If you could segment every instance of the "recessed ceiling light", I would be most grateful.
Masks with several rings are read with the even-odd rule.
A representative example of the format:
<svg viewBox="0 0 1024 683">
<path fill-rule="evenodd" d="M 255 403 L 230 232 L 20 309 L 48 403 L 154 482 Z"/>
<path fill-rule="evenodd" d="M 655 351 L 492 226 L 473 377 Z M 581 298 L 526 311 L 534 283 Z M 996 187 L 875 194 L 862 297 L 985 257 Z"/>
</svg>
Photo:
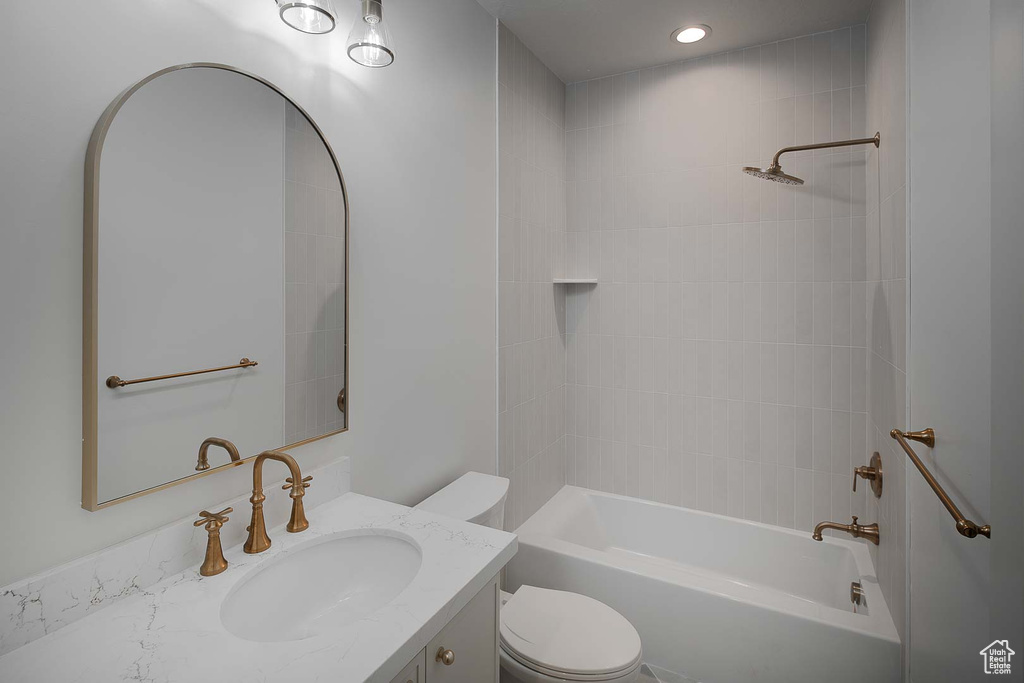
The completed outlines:
<svg viewBox="0 0 1024 683">
<path fill-rule="evenodd" d="M 671 38 L 675 42 L 687 44 L 699 41 L 711 34 L 711 27 L 701 24 L 695 24 L 682 27 L 676 30 L 672 33 Z"/>
</svg>

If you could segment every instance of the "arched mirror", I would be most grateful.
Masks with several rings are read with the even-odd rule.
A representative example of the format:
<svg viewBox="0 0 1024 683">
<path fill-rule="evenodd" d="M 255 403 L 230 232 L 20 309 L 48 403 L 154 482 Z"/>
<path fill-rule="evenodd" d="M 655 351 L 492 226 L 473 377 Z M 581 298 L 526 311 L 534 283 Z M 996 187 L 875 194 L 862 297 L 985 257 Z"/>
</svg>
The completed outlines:
<svg viewBox="0 0 1024 683">
<path fill-rule="evenodd" d="M 92 134 L 86 161 L 83 394 L 83 507 L 93 510 L 239 465 L 264 450 L 293 446 L 346 430 L 348 199 L 338 161 L 318 126 L 302 108 L 267 81 L 221 64 L 188 64 L 161 70 L 124 91 L 105 111 Z"/>
</svg>

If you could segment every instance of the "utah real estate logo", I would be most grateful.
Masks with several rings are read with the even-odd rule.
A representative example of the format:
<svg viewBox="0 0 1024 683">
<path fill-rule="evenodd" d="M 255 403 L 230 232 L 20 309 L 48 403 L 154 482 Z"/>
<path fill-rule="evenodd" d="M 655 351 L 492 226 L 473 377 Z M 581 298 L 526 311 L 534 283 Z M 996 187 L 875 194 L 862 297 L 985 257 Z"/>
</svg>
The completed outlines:
<svg viewBox="0 0 1024 683">
<path fill-rule="evenodd" d="M 1008 646 L 1008 640 L 995 640 L 978 653 L 984 658 L 984 674 L 1011 674 L 1011 664 L 1010 659 L 1016 653 Z"/>
</svg>

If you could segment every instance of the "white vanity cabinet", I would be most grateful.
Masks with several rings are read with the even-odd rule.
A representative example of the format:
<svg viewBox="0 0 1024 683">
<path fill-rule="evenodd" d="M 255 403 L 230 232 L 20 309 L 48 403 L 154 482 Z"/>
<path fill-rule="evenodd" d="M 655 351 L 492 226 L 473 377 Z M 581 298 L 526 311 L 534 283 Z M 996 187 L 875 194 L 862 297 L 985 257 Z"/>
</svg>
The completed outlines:
<svg viewBox="0 0 1024 683">
<path fill-rule="evenodd" d="M 392 683 L 424 683 L 425 679 L 425 650 L 422 650 L 392 681 Z"/>
<path fill-rule="evenodd" d="M 392 683 L 497 683 L 499 667 L 498 639 L 499 591 L 496 576 L 468 603 L 392 681 Z"/>
</svg>

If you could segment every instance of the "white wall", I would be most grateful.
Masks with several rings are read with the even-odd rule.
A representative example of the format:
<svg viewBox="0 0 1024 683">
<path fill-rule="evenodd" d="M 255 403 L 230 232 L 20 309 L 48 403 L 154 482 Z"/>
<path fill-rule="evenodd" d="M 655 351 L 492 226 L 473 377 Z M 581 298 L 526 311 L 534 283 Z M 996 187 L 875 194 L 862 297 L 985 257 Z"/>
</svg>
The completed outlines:
<svg viewBox="0 0 1024 683">
<path fill-rule="evenodd" d="M 1019 418 L 1024 412 L 1024 357 L 1019 351 L 1024 332 L 1024 271 L 1019 264 L 1024 251 L 1024 231 L 1021 226 L 1024 209 L 1024 193 L 1020 192 L 1024 169 L 1024 5 L 1018 0 L 993 0 L 991 4 L 992 188 L 992 308 L 1003 315 L 993 316 L 992 347 L 992 394 L 991 525 L 1001 531 L 992 550 L 992 590 L 989 597 L 990 613 L 990 631 L 1015 643 L 1024 642 L 1024 528 L 1024 460 L 1019 455 L 1019 446 L 1024 439 L 1024 422 Z"/>
<path fill-rule="evenodd" d="M 344 40 L 357 3 L 338 2 L 345 13 L 338 31 L 327 38 L 305 36 L 282 25 L 271 2 L 200 0 L 160 3 L 99 0 L 87 3 L 62 3 L 60 15 L 41 25 L 33 4 L 11 5 L 0 26 L 2 164 L 0 254 L 0 436 L 0 518 L 0 585 L 121 540 L 247 490 L 246 471 L 225 473 L 92 514 L 81 509 L 81 301 L 83 172 L 85 148 L 94 123 L 110 101 L 129 84 L 167 65 L 195 61 L 225 62 L 268 78 L 297 100 L 320 124 L 339 157 L 352 200 L 350 298 L 350 432 L 295 452 L 307 468 L 350 453 L 355 490 L 410 504 L 467 469 L 494 471 L 496 459 L 495 314 L 495 21 L 473 0 L 390 0 L 387 11 L 399 44 L 396 64 L 382 71 L 359 68 L 344 56 Z"/>
<path fill-rule="evenodd" d="M 498 383 L 499 473 L 512 481 L 505 516 L 505 528 L 514 530 L 565 484 L 565 433 L 564 410 L 565 338 L 564 322 L 566 285 L 552 285 L 552 279 L 564 277 L 565 186 L 564 179 L 565 138 L 564 127 L 565 86 L 504 24 L 499 26 L 499 378 Z"/>
<path fill-rule="evenodd" d="M 865 117 L 865 25 L 569 85 L 567 92 L 567 258 L 569 274 L 600 278 L 596 288 L 575 290 L 567 297 L 567 482 L 808 531 L 820 520 L 849 521 L 853 505 L 851 468 L 868 461 L 866 438 L 866 147 L 786 155 L 782 167 L 807 182 L 798 188 L 757 180 L 742 173 L 743 165 L 766 167 L 781 146 L 870 136 Z"/>
<path fill-rule="evenodd" d="M 991 328 L 995 312 L 991 306 L 991 193 L 990 19 L 988 2 L 964 4 L 953 0 L 908 0 L 909 188 L 910 268 L 911 283 L 908 370 L 911 429 L 934 428 L 938 436 L 934 450 L 914 444 L 923 461 L 968 517 L 985 524 L 990 518 L 991 399 L 992 385 Z M 919 683 L 942 680 L 971 680 L 982 675 L 979 651 L 1002 634 L 989 634 L 990 556 L 993 542 L 999 542 L 1000 529 L 994 527 L 992 543 L 984 538 L 967 539 L 956 533 L 953 521 L 919 473 L 908 467 L 907 504 L 911 533 L 908 563 L 910 582 L 909 657 L 910 678 Z M 957 26 L 956 49 L 950 49 L 947 29 Z M 957 83 L 955 98 L 950 96 L 949 83 Z"/>
<path fill-rule="evenodd" d="M 1020 1 L 960 3 L 953 0 L 908 0 L 910 250 L 911 295 L 909 364 L 911 427 L 933 426 L 937 437 L 935 449 L 920 449 L 922 459 L 968 518 L 979 524 L 991 524 L 991 538 L 963 538 L 933 492 L 913 469 L 908 471 L 910 609 L 910 676 L 915 682 L 982 679 L 980 650 L 996 639 L 1020 644 L 1024 606 L 1021 572 L 1024 545 L 1021 491 L 1024 477 L 1020 454 L 1023 362 L 1020 354 L 1022 310 L 1021 158 L 1024 147 L 1024 22 Z M 955 46 L 948 41 L 950 26 L 957 26 Z M 1019 679 L 1019 654 L 1010 661 Z"/>
</svg>

